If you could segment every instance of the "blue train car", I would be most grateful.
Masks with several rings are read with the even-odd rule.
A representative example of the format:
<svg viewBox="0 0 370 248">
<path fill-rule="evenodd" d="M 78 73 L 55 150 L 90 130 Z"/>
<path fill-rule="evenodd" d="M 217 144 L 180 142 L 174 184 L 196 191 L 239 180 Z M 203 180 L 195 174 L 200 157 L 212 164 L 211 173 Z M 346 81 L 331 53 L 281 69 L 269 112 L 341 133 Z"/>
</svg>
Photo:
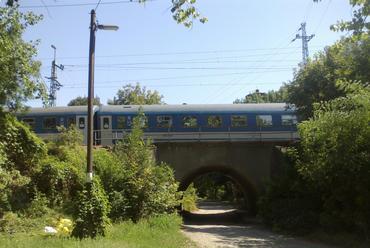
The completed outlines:
<svg viewBox="0 0 370 248">
<path fill-rule="evenodd" d="M 58 126 L 62 126 L 69 127 L 70 125 L 74 125 L 83 133 L 84 139 L 84 144 L 86 144 L 87 130 L 87 106 L 71 106 L 69 107 L 64 107 L 42 108 L 30 108 L 28 112 L 22 113 L 18 113 L 17 118 L 30 126 L 34 130 L 36 134 L 42 138 L 47 139 L 55 139 L 58 132 L 57 129 Z M 94 114 L 98 109 L 98 107 L 94 107 Z"/>
<path fill-rule="evenodd" d="M 287 108 L 286 104 L 274 103 L 266 104 L 226 104 L 204 105 L 122 105 L 94 107 L 94 135 L 95 143 L 106 146 L 114 144 L 118 140 L 122 139 L 125 134 L 131 130 L 134 117 L 138 115 L 140 109 L 144 112 L 146 120 L 143 124 L 145 138 L 151 138 L 155 142 L 228 141 L 244 141 L 248 142 L 261 141 L 267 142 L 272 141 L 294 141 L 299 139 L 296 128 L 297 120 L 294 110 Z M 71 107 L 32 108 L 26 113 L 17 115 L 18 118 L 26 123 L 41 137 L 47 139 L 54 139 L 58 133 L 57 126 L 63 126 L 67 127 L 73 124 L 79 128 L 84 136 L 85 145 L 87 141 L 87 106 L 73 106 Z"/>
<path fill-rule="evenodd" d="M 296 127 L 297 119 L 294 110 L 287 108 L 286 104 L 281 103 L 270 103 L 266 104 L 226 104 L 204 105 L 143 105 L 145 106 L 131 105 L 101 106 L 96 114 L 97 128 L 99 143 L 103 145 L 109 145 L 122 138 L 125 133 L 130 130 L 133 119 L 141 108 L 147 118 L 144 130 L 146 137 L 152 138 L 154 142 L 161 142 L 210 141 L 286 141 L 298 139 Z"/>
</svg>

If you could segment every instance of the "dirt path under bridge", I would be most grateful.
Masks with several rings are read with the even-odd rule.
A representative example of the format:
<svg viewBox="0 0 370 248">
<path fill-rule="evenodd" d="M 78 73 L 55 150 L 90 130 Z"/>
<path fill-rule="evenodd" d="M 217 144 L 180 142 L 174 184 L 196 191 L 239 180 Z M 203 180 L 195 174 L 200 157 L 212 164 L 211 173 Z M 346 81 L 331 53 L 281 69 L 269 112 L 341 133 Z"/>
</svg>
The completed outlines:
<svg viewBox="0 0 370 248">
<path fill-rule="evenodd" d="M 243 216 L 243 212 L 237 210 L 228 205 L 208 202 L 199 206 L 199 210 L 189 214 L 185 214 L 184 217 L 183 233 L 192 240 L 200 247 L 254 247 L 263 248 L 267 247 L 282 248 L 299 248 L 303 247 L 316 248 L 325 248 L 334 247 L 321 244 L 314 243 L 301 239 L 273 233 L 252 220 L 246 220 Z"/>
</svg>

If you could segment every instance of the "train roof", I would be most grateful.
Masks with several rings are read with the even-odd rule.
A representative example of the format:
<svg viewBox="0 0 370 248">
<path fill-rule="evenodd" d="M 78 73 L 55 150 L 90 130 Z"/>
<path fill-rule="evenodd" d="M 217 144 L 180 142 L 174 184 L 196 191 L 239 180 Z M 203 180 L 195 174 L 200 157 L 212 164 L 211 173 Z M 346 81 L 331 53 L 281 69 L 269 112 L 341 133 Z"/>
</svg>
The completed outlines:
<svg viewBox="0 0 370 248">
<path fill-rule="evenodd" d="M 189 113 L 256 113 L 281 113 L 285 112 L 289 113 L 294 112 L 294 108 L 285 103 L 261 103 L 259 104 L 193 104 L 171 105 L 108 105 L 94 106 L 94 112 L 99 111 L 99 115 L 116 114 L 135 114 L 139 112 L 140 108 L 146 113 Z M 87 106 L 68 106 L 64 107 L 36 108 L 30 108 L 25 112 L 17 113 L 17 115 L 29 116 L 48 115 L 87 115 Z"/>
<path fill-rule="evenodd" d="M 68 106 L 66 107 L 55 107 L 43 108 L 39 107 L 35 108 L 31 108 L 27 109 L 27 111 L 19 113 L 16 114 L 19 115 L 24 115 L 28 116 L 33 115 L 86 115 L 88 110 L 86 106 Z M 94 106 L 93 111 L 94 112 L 98 111 L 98 106 Z"/>
<path fill-rule="evenodd" d="M 193 104 L 171 105 L 117 105 L 99 106 L 99 114 L 101 115 L 111 113 L 137 113 L 141 107 L 145 113 L 229 113 L 236 112 L 247 113 L 251 113 L 284 112 L 292 112 L 295 110 L 288 107 L 287 103 L 262 103 L 260 104 Z"/>
</svg>

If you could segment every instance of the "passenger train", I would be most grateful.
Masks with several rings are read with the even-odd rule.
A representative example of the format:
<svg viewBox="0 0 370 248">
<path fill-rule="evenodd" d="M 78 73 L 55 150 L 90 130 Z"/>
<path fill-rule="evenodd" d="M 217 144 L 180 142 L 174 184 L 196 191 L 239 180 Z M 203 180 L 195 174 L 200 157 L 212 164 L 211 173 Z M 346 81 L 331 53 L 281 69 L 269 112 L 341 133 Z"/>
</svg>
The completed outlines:
<svg viewBox="0 0 370 248">
<path fill-rule="evenodd" d="M 94 144 L 106 146 L 112 145 L 129 133 L 131 129 L 134 117 L 142 110 L 145 115 L 144 133 L 145 139 L 149 137 L 155 142 L 170 142 L 217 141 L 242 141 L 251 142 L 262 141 L 266 142 L 277 141 L 297 141 L 298 137 L 296 125 L 297 121 L 294 109 L 289 108 L 283 103 L 268 103 L 266 104 L 225 104 L 193 105 L 189 104 L 177 105 L 120 105 L 94 106 Z M 65 126 L 76 125 L 84 135 L 84 144 L 87 140 L 87 106 L 73 106 L 69 107 L 32 108 L 27 112 L 16 116 L 26 123 L 42 138 L 53 139 L 58 133 L 57 126 Z"/>
</svg>

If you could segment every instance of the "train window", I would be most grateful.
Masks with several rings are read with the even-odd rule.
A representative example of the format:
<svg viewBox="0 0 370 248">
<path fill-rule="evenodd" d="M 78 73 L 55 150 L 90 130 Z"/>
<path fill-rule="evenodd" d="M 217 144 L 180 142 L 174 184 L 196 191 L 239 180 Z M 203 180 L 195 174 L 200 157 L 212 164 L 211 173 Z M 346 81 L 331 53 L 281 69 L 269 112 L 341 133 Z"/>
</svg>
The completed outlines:
<svg viewBox="0 0 370 248">
<path fill-rule="evenodd" d="M 108 117 L 104 117 L 103 120 L 103 129 L 109 129 L 110 127 L 110 121 Z"/>
<path fill-rule="evenodd" d="M 67 126 L 69 127 L 73 125 L 74 127 L 76 124 L 76 119 L 73 117 L 68 117 L 67 122 Z"/>
<path fill-rule="evenodd" d="M 56 129 L 57 123 L 56 118 L 54 117 L 46 117 L 44 118 L 43 119 L 43 129 Z"/>
<path fill-rule="evenodd" d="M 194 116 L 185 116 L 183 119 L 183 127 L 188 128 L 196 128 L 197 126 L 197 118 Z"/>
<path fill-rule="evenodd" d="M 35 118 L 23 118 L 22 121 L 26 124 L 33 130 L 35 130 L 36 126 L 36 123 Z"/>
<path fill-rule="evenodd" d="M 232 115 L 231 118 L 231 126 L 234 127 L 247 127 L 247 116 L 245 115 Z"/>
<path fill-rule="evenodd" d="M 79 117 L 78 121 L 79 125 L 79 129 L 84 129 L 85 127 L 85 118 L 83 117 Z"/>
<path fill-rule="evenodd" d="M 172 117 L 170 116 L 157 116 L 157 127 L 162 128 L 170 128 L 172 125 Z"/>
<path fill-rule="evenodd" d="M 217 128 L 221 127 L 222 125 L 222 120 L 221 116 L 211 115 L 212 116 L 208 116 L 207 121 L 208 127 Z"/>
<path fill-rule="evenodd" d="M 256 118 L 256 122 L 258 127 L 265 127 L 272 126 L 272 116 L 270 115 L 257 115 Z"/>
<path fill-rule="evenodd" d="M 117 129 L 124 129 L 125 127 L 125 123 L 126 117 L 124 116 L 118 116 L 117 119 Z"/>
<path fill-rule="evenodd" d="M 296 115 L 282 115 L 281 118 L 281 122 L 283 126 L 287 126 L 296 125 L 297 123 L 297 119 Z"/>
</svg>

